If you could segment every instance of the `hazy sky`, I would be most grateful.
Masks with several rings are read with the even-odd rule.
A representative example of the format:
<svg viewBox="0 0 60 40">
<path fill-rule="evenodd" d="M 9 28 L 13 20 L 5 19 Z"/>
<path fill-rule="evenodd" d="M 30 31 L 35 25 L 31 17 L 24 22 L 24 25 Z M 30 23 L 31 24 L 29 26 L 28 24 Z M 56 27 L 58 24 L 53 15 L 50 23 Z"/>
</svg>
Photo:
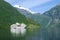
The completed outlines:
<svg viewBox="0 0 60 40">
<path fill-rule="evenodd" d="M 5 0 L 8 2 L 12 5 L 14 6 L 15 5 L 19 5 L 23 7 L 28 8 L 33 11 L 36 12 L 42 13 L 50 9 L 56 5 L 60 3 L 60 0 Z"/>
</svg>

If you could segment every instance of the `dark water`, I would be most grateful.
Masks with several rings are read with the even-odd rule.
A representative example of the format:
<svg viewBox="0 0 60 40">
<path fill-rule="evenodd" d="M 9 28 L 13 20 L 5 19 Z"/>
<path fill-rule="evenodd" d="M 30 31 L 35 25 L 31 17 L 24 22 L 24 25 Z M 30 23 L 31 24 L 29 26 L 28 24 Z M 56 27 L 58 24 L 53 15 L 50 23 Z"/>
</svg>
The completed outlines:
<svg viewBox="0 0 60 40">
<path fill-rule="evenodd" d="M 48 32 L 48 29 L 43 28 L 43 29 L 40 29 L 37 31 L 36 32 L 30 33 L 27 32 L 26 35 L 17 37 L 17 36 L 14 37 L 11 35 L 10 30 L 7 29 L 2 29 L 2 28 L 0 28 L 0 40 L 60 40 L 60 31 L 57 32 L 57 34 L 56 34 L 56 32 L 55 32 L 56 30 L 54 30 L 52 27 L 50 32 Z M 60 27 L 59 30 L 60 30 Z M 56 36 L 57 35 L 57 36 Z"/>
<path fill-rule="evenodd" d="M 0 40 L 40 40 L 40 30 L 36 31 L 37 32 L 29 33 L 27 31 L 26 35 L 22 36 L 21 35 L 19 36 L 12 36 L 12 35 L 9 29 L 5 28 L 0 28 Z"/>
</svg>

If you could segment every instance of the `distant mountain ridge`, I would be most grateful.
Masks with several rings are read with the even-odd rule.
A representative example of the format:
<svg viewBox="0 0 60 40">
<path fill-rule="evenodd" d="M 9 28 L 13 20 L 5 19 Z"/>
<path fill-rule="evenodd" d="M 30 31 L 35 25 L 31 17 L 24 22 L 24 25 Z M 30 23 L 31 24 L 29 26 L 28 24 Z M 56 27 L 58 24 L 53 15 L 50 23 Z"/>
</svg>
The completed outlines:
<svg viewBox="0 0 60 40">
<path fill-rule="evenodd" d="M 24 8 L 21 9 L 20 7 L 16 7 L 15 5 L 15 7 L 20 13 L 24 15 L 28 18 L 33 20 L 39 23 L 40 25 L 40 22 L 42 26 L 48 25 L 47 24 L 50 18 L 46 16 L 42 15 L 39 13 L 33 13 L 31 10 L 31 12 L 27 10 L 24 9 L 26 8 L 22 9 Z M 46 19 L 46 20 L 45 21 L 45 19 Z M 43 24 L 43 22 L 44 22 L 44 23 Z"/>
</svg>

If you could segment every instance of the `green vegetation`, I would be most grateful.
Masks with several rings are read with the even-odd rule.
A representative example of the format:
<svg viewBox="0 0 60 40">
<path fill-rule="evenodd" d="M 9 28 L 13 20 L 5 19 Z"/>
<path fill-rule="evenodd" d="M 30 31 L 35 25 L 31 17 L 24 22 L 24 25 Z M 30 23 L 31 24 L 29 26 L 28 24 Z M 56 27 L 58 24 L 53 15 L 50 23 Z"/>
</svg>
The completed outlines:
<svg viewBox="0 0 60 40">
<path fill-rule="evenodd" d="M 20 13 L 26 16 L 26 18 L 28 18 L 35 21 L 41 25 L 43 27 L 45 27 L 48 23 L 50 19 L 50 18 L 44 15 L 42 15 L 39 13 L 33 14 L 30 12 L 26 10 L 22 9 L 16 8 L 19 12 L 22 12 Z"/>
<path fill-rule="evenodd" d="M 35 32 L 39 29 L 40 29 L 39 25 L 29 24 L 27 28 L 28 32 L 31 33 Z"/>
<path fill-rule="evenodd" d="M 19 40 L 15 38 L 12 38 L 12 36 L 10 32 L 10 25 L 16 23 L 16 22 L 19 22 L 19 23 L 25 23 L 26 25 L 29 25 L 30 28 L 33 28 L 33 26 L 32 27 L 30 27 L 30 24 L 32 24 L 32 25 L 35 24 L 34 26 L 37 28 L 37 26 L 38 24 L 35 24 L 35 22 L 33 22 L 33 21 L 29 20 L 23 15 L 17 11 L 14 7 L 12 7 L 10 4 L 4 1 L 0 0 L 0 40 Z M 35 26 L 36 25 L 36 26 Z M 40 26 L 39 27 L 40 27 Z"/>
</svg>

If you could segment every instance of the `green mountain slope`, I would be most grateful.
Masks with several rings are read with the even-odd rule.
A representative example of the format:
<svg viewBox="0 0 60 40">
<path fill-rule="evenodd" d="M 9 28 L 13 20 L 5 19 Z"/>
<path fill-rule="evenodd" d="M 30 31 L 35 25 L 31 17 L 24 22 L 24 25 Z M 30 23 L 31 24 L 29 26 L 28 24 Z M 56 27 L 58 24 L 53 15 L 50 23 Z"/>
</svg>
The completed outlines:
<svg viewBox="0 0 60 40">
<path fill-rule="evenodd" d="M 20 13 L 13 7 L 8 3 L 2 0 L 0 0 L 0 40 L 19 40 L 15 38 L 12 38 L 10 31 L 10 25 L 16 23 L 17 22 L 21 23 L 25 23 L 27 26 L 27 28 L 30 28 L 28 30 L 32 31 L 31 28 L 36 29 L 37 29 L 39 24 L 34 22 L 33 21 L 28 19 L 23 15 Z M 32 26 L 37 26 L 35 28 Z M 40 27 L 40 26 L 39 25 L 39 27 Z M 34 31 L 34 30 L 33 29 L 33 31 Z"/>
</svg>

